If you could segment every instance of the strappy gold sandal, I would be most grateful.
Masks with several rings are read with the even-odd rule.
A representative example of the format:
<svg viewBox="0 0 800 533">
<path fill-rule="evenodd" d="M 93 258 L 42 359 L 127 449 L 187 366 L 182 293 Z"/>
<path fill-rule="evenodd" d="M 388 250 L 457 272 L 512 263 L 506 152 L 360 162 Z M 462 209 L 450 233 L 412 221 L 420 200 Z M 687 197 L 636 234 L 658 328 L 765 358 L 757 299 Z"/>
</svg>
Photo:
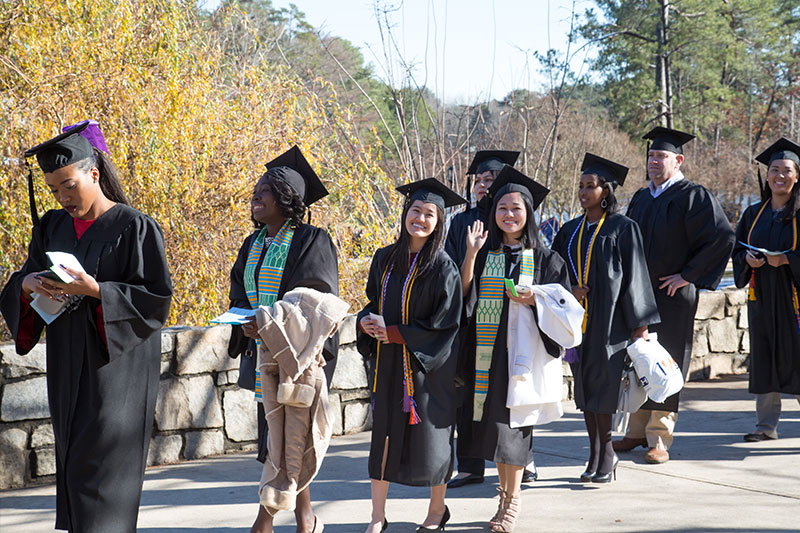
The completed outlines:
<svg viewBox="0 0 800 533">
<path fill-rule="evenodd" d="M 497 487 L 498 494 L 499 498 L 498 507 L 496 512 L 489 522 L 492 527 L 497 524 L 500 520 L 503 512 L 504 506 L 504 501 L 506 496 L 506 492 L 501 487 Z"/>
<path fill-rule="evenodd" d="M 492 531 L 498 533 L 509 533 L 513 532 L 519 511 L 520 505 L 520 495 L 515 496 L 506 496 L 504 499 L 504 505 L 497 522 L 492 525 Z"/>
</svg>

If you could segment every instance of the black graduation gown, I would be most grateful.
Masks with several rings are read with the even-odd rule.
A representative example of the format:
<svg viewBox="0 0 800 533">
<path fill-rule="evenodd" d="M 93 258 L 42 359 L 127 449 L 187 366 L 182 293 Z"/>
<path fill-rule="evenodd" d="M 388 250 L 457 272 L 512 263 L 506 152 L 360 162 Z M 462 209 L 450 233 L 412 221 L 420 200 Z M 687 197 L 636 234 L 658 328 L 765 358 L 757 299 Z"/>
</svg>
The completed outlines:
<svg viewBox="0 0 800 533">
<path fill-rule="evenodd" d="M 335 246 L 326 230 L 307 224 L 301 224 L 295 229 L 287 256 L 278 292 L 277 299 L 281 299 L 287 292 L 298 287 L 311 288 L 321 292 L 338 295 L 338 258 Z M 239 386 L 254 391 L 255 370 L 257 354 L 254 341 L 245 336 L 240 326 L 233 326 L 228 348 L 229 356 L 236 358 L 241 354 L 243 358 L 240 364 Z M 235 262 L 231 270 L 231 283 L 229 295 L 231 307 L 251 308 L 244 286 L 244 270 L 251 246 L 260 230 L 256 230 L 247 237 L 240 248 Z M 338 332 L 324 342 L 323 355 L 327 363 L 324 368 L 329 388 L 335 369 L 335 358 L 338 352 L 339 336 Z M 258 459 L 263 463 L 266 458 L 266 423 L 261 402 L 258 402 Z M 256 271 L 257 277 L 268 248 L 264 246 Z"/>
<path fill-rule="evenodd" d="M 450 350 L 458 330 L 462 304 L 460 276 L 454 262 L 440 249 L 429 270 L 415 280 L 410 296 L 409 324 L 401 325 L 401 296 L 405 275 L 396 271 L 391 275 L 387 287 L 383 316 L 387 326 L 397 325 L 409 351 L 414 383 L 414 398 L 421 423 L 409 426 L 409 414 L 402 410 L 403 388 L 403 345 L 391 343 L 381 345 L 380 358 L 376 363 L 377 341 L 359 330 L 357 347 L 361 354 L 372 359 L 373 407 L 373 425 L 368 466 L 370 478 L 414 486 L 436 486 L 448 482 L 453 468 L 453 439 L 457 402 L 454 381 L 457 355 Z M 377 313 L 383 272 L 390 247 L 376 251 L 372 261 L 366 288 L 368 303 L 358 316 L 358 320 L 370 313 Z M 381 468 L 386 438 L 389 442 L 385 469 L 382 476 Z"/>
<path fill-rule="evenodd" d="M 707 189 L 684 178 L 669 187 L 655 199 L 648 188 L 642 188 L 633 196 L 626 214 L 638 224 L 641 231 L 648 268 L 661 322 L 649 329 L 657 333 L 659 342 L 682 368 L 685 378 L 690 364 L 694 324 L 699 289 L 715 290 L 724 272 L 734 240 L 734 232 L 718 201 Z M 662 282 L 659 277 L 680 273 L 689 284 L 678 290 L 673 297 L 667 296 L 667 290 L 658 288 Z M 660 404 L 648 400 L 642 408 L 678 412 L 679 392 Z"/>
<path fill-rule="evenodd" d="M 0 309 L 15 340 L 19 340 L 21 282 L 27 274 L 48 269 L 50 264 L 45 251 L 71 252 L 100 285 L 101 300 L 85 297 L 75 310 L 61 315 L 47 327 L 47 371 L 48 397 L 55 438 L 57 497 L 56 529 L 102 533 L 135 531 L 158 388 L 161 350 L 160 330 L 168 315 L 172 292 L 161 230 L 151 218 L 128 206 L 117 204 L 94 221 L 78 241 L 74 230 L 72 217 L 63 210 L 48 211 L 35 228 L 27 259 L 22 269 L 11 276 L 0 296 Z M 107 349 L 96 327 L 97 305 L 102 304 Z M 45 324 L 37 314 L 34 319 L 33 341 L 38 341 Z M 26 354 L 32 346 L 22 346 L 17 342 L 17 353 Z"/>
<path fill-rule="evenodd" d="M 754 270 L 745 261 L 746 248 L 737 242 L 732 253 L 734 272 L 737 287 L 749 286 L 752 271 L 755 271 L 755 301 L 748 300 L 748 311 L 750 338 L 750 362 L 749 391 L 758 394 L 773 392 L 800 394 L 800 335 L 793 303 L 793 287 L 800 287 L 800 252 L 795 251 L 786 253 L 790 264 L 775 268 L 767 264 Z M 751 233 L 750 244 L 772 251 L 782 251 L 791 249 L 793 244 L 793 224 L 799 224 L 795 217 L 789 222 L 782 222 L 776 219 L 771 209 L 767 206 Z M 736 241 L 748 242 L 748 235 L 759 210 L 764 205 L 760 202 L 749 207 L 743 214 L 736 231 Z"/>
<path fill-rule="evenodd" d="M 473 423 L 463 431 L 459 427 L 459 449 L 465 456 L 480 457 L 498 463 L 526 466 L 531 462 L 532 427 L 510 428 L 510 411 L 506 406 L 509 379 L 507 345 L 508 313 L 508 297 L 504 293 L 504 304 L 493 352 L 489 375 L 489 383 L 481 421 Z M 468 332 L 461 353 L 467 373 L 465 377 L 468 401 L 463 405 L 464 415 L 468 420 L 472 420 L 475 370 L 477 295 L 474 282 L 467 304 Z M 570 286 L 566 263 L 557 253 L 546 248 L 536 247 L 534 251 L 534 284 L 559 283 L 569 290 Z M 488 249 L 488 244 L 477 255 L 474 270 L 475 281 L 479 279 L 485 265 Z M 561 354 L 561 347 L 540 331 L 545 347 L 550 355 L 558 358 Z M 516 264 L 508 277 L 518 283 L 520 266 Z M 507 270 L 510 263 L 507 257 L 506 264 Z M 535 305 L 533 309 L 536 318 Z"/>
<path fill-rule="evenodd" d="M 609 414 L 616 412 L 620 383 L 627 345 L 633 330 L 660 321 L 645 259 L 640 231 L 635 222 L 620 214 L 608 214 L 595 240 L 587 282 L 590 289 L 588 300 L 588 318 L 582 344 L 578 347 L 579 361 L 571 365 L 575 383 L 575 403 L 581 410 Z M 584 217 L 579 217 L 566 223 L 555 237 L 552 248 L 557 251 L 569 266 L 570 281 L 574 287 L 578 284 L 576 272 L 579 260 L 584 268 L 587 249 L 598 224 L 584 228 L 581 245 L 581 254 L 577 254 L 578 237 L 576 233 Z"/>
<path fill-rule="evenodd" d="M 466 237 L 468 227 L 480 218 L 480 211 L 478 207 L 474 207 L 466 211 L 459 213 L 452 218 L 445 242 L 445 251 L 458 267 L 462 264 L 466 253 Z"/>
</svg>

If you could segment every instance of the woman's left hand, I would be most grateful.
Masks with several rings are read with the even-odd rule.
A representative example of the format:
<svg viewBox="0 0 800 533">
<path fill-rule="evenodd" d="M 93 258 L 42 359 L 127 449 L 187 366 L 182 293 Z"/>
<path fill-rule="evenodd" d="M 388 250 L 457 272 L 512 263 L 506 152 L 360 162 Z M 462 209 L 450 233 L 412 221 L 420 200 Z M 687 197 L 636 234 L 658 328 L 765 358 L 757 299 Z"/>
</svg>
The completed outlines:
<svg viewBox="0 0 800 533">
<path fill-rule="evenodd" d="M 70 284 L 48 279 L 43 282 L 45 286 L 52 289 L 60 296 L 67 295 L 83 295 L 92 297 L 97 299 L 101 298 L 99 285 L 95 278 L 86 273 L 73 270 L 62 266 L 67 273 L 75 279 Z"/>
<path fill-rule="evenodd" d="M 648 326 L 643 326 L 633 331 L 631 338 L 634 341 L 640 338 L 645 339 L 643 340 L 648 340 Z"/>
<path fill-rule="evenodd" d="M 535 296 L 529 288 L 525 287 L 517 287 L 518 296 L 513 296 L 507 289 L 506 292 L 510 300 L 520 304 L 527 305 L 535 306 Z"/>
<path fill-rule="evenodd" d="M 373 337 L 382 342 L 387 343 L 388 339 L 387 331 L 385 327 L 381 327 L 376 321 L 372 327 Z"/>
<path fill-rule="evenodd" d="M 784 254 L 777 255 L 766 255 L 766 260 L 769 265 L 773 267 L 777 267 L 787 265 L 789 264 L 788 257 Z"/>
</svg>

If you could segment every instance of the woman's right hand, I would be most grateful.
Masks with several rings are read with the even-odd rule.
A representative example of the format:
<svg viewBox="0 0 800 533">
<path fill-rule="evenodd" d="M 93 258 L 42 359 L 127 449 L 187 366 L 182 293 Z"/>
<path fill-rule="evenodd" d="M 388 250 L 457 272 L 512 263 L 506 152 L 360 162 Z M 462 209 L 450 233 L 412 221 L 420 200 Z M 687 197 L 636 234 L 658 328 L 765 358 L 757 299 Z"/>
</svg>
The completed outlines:
<svg viewBox="0 0 800 533">
<path fill-rule="evenodd" d="M 63 294 L 59 294 L 59 290 L 47 283 L 47 279 L 41 276 L 51 271 L 43 271 L 29 274 L 23 279 L 22 286 L 23 296 L 30 301 L 33 293 L 41 294 L 59 302 L 62 298 Z"/>
<path fill-rule="evenodd" d="M 377 321 L 373 320 L 369 315 L 365 315 L 360 321 L 360 325 L 362 330 L 368 335 L 374 337 L 375 335 L 374 326 L 377 326 Z"/>
<path fill-rule="evenodd" d="M 476 220 L 472 225 L 467 228 L 466 240 L 467 254 L 475 255 L 482 247 L 485 243 L 488 237 L 488 231 L 484 229 L 484 225 L 482 221 Z"/>
<path fill-rule="evenodd" d="M 752 268 L 758 268 L 762 267 L 765 263 L 765 259 L 756 257 L 751 251 L 747 251 L 745 257 L 747 264 Z"/>
<path fill-rule="evenodd" d="M 246 323 L 242 325 L 243 332 L 246 337 L 256 340 L 259 340 L 258 332 L 258 328 L 255 317 L 253 317 Z"/>
</svg>

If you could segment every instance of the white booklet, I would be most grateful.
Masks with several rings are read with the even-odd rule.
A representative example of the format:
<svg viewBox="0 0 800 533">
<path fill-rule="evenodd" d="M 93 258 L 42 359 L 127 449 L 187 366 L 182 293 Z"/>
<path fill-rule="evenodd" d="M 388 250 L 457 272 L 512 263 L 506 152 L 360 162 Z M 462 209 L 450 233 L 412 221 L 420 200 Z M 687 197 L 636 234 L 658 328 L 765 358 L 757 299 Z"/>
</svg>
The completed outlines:
<svg viewBox="0 0 800 533">
<path fill-rule="evenodd" d="M 75 279 L 62 268 L 62 265 L 75 271 L 84 273 L 85 271 L 79 261 L 73 254 L 65 252 L 46 252 L 46 254 L 53 264 L 50 269 L 56 277 L 52 279 L 69 284 Z M 70 302 L 70 298 L 76 298 L 68 296 L 61 300 L 55 300 L 46 296 L 35 293 L 30 305 L 40 316 L 44 320 L 46 324 L 51 324 L 65 309 Z"/>
<path fill-rule="evenodd" d="M 224 313 L 212 319 L 209 323 L 216 324 L 221 324 L 242 325 L 248 323 L 256 315 L 256 310 L 234 307 Z"/>
<path fill-rule="evenodd" d="M 77 258 L 72 254 L 65 252 L 46 252 L 46 254 L 53 264 L 49 269 L 58 276 L 63 283 L 71 283 L 75 279 L 62 268 L 62 265 L 72 270 L 84 273 L 85 271 Z"/>
<path fill-rule="evenodd" d="M 46 296 L 34 293 L 30 305 L 49 326 L 58 316 L 64 312 L 67 302 L 65 301 L 54 300 Z"/>
<path fill-rule="evenodd" d="M 791 248 L 784 251 L 771 251 L 766 249 L 753 246 L 741 241 L 737 241 L 742 245 L 750 250 L 764 254 L 764 255 L 775 256 L 787 253 L 793 251 Z"/>
<path fill-rule="evenodd" d="M 377 322 L 379 326 L 385 329 L 386 327 L 385 321 L 383 316 L 378 314 L 372 313 L 370 313 L 369 316 L 371 319 Z"/>
</svg>

